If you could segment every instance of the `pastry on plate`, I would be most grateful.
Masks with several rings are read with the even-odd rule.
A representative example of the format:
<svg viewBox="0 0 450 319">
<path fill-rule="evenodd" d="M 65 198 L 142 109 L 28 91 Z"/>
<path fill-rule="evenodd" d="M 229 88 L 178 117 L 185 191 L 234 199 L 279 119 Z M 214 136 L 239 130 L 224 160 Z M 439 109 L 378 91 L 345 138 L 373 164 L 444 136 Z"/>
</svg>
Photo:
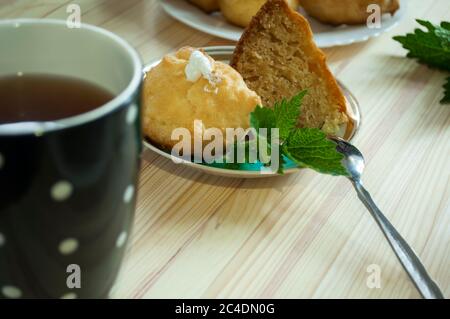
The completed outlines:
<svg viewBox="0 0 450 319">
<path fill-rule="evenodd" d="M 198 7 L 204 11 L 208 13 L 213 12 L 219 10 L 219 5 L 218 0 L 187 0 Z"/>
<path fill-rule="evenodd" d="M 369 6 L 374 4 L 379 6 L 381 10 L 381 13 L 389 13 L 393 15 L 399 8 L 399 0 L 338 0 L 340 1 L 332 0 L 300 0 L 300 4 L 308 14 L 322 22 L 334 25 L 347 24 L 351 25 L 356 24 L 362 24 L 366 23 L 367 19 L 372 12 L 368 8 Z"/>
<path fill-rule="evenodd" d="M 163 148 L 170 150 L 180 142 L 172 138 L 172 134 L 176 128 L 187 129 L 190 133 L 193 143 L 195 137 L 201 138 L 207 128 L 216 128 L 220 130 L 225 138 L 227 128 L 250 128 L 249 115 L 261 101 L 258 95 L 247 87 L 241 75 L 229 65 L 214 60 L 203 52 L 190 47 L 185 47 L 175 53 L 165 56 L 159 64 L 151 69 L 146 75 L 143 88 L 143 102 L 142 121 L 144 135 Z M 203 145 L 211 142 L 207 140 Z"/>
<path fill-rule="evenodd" d="M 264 4 L 267 0 L 219 0 L 220 9 L 225 18 L 230 22 L 234 24 L 242 27 L 246 27 L 250 22 L 252 18 L 259 10 Z M 286 0 L 291 7 L 295 9 L 298 7 L 298 0 Z"/>
<path fill-rule="evenodd" d="M 262 99 L 264 106 L 269 106 L 285 98 L 290 98 L 306 89 L 309 93 L 304 97 L 299 123 L 299 127 L 306 127 L 319 128 L 330 134 L 336 134 L 341 125 L 348 121 L 346 101 L 334 77 L 327 66 L 325 54 L 314 44 L 312 31 L 306 19 L 287 5 L 283 0 L 269 0 L 253 19 L 240 40 L 233 55 L 231 64 L 243 77 L 249 88 L 255 91 Z"/>
</svg>

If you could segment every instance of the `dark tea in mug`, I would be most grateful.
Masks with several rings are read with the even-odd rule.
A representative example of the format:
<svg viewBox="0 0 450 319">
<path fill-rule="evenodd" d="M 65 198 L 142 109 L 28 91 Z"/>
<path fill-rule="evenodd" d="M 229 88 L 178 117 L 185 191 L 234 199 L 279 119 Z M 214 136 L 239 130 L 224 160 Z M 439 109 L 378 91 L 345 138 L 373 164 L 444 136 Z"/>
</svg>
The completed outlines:
<svg viewBox="0 0 450 319">
<path fill-rule="evenodd" d="M 96 84 L 70 77 L 62 76 L 35 74 L 30 75 L 26 74 L 15 75 L 0 77 L 0 96 L 1 100 L 0 119 L 0 124 L 12 123 L 30 121 L 53 121 L 78 115 L 90 111 L 107 103 L 113 99 L 114 95 Z"/>
</svg>

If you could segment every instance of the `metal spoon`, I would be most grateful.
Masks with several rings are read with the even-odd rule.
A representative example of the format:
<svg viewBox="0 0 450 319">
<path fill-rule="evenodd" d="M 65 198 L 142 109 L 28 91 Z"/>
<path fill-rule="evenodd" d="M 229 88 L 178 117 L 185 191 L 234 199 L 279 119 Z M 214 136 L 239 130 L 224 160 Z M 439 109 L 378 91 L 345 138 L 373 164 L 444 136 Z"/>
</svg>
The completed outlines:
<svg viewBox="0 0 450 319">
<path fill-rule="evenodd" d="M 407 243 L 383 214 L 377 206 L 366 189 L 362 186 L 361 178 L 365 165 L 364 157 L 360 151 L 354 146 L 340 138 L 336 137 L 330 138 L 337 143 L 337 150 L 344 155 L 343 163 L 350 175 L 349 178 L 357 192 L 359 198 L 364 204 L 376 221 L 399 260 L 423 298 L 430 299 L 445 299 L 439 288 L 429 275 L 418 257 Z"/>
</svg>

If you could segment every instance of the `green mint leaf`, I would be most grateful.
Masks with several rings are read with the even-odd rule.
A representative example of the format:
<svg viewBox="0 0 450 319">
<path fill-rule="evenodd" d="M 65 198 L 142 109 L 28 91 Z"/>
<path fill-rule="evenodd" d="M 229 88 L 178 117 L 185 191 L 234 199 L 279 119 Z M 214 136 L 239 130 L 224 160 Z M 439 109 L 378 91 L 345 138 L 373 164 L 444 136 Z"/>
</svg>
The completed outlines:
<svg viewBox="0 0 450 319">
<path fill-rule="evenodd" d="M 435 67 L 444 70 L 450 71 L 450 22 L 442 22 L 440 26 L 436 26 L 427 21 L 421 20 L 417 20 L 417 22 L 428 30 L 417 29 L 412 33 L 407 34 L 404 36 L 397 36 L 393 38 L 402 44 L 404 48 L 408 50 L 409 52 L 407 56 L 411 58 L 415 58 L 419 60 L 419 62 L 426 64 L 431 67 Z"/>
<path fill-rule="evenodd" d="M 446 84 L 444 86 L 444 97 L 441 101 L 441 103 L 450 103 L 450 77 L 448 77 L 447 80 Z"/>
<path fill-rule="evenodd" d="M 255 109 L 250 115 L 250 121 L 251 127 L 255 129 L 257 134 L 256 139 L 258 150 L 259 157 L 263 154 L 268 154 L 266 155 L 271 156 L 270 142 L 272 138 L 271 135 L 271 129 L 277 128 L 277 122 L 274 110 L 272 109 L 263 107 L 258 105 Z M 266 135 L 265 137 L 260 135 L 262 129 L 267 129 Z M 280 164 L 279 173 L 283 173 L 282 165 Z M 260 148 L 264 148 L 264 153 Z M 282 156 L 280 151 L 280 153 L 280 159 Z M 281 161 L 278 163 L 282 163 Z"/>
<path fill-rule="evenodd" d="M 336 143 L 328 139 L 327 138 L 325 133 L 318 129 L 304 128 L 300 129 L 296 129 L 291 136 L 286 145 L 283 146 L 284 153 L 301 167 L 307 167 L 321 173 L 337 176 L 348 176 L 348 174 L 342 163 L 343 155 L 336 150 Z"/>
<path fill-rule="evenodd" d="M 292 131 L 297 127 L 298 119 L 300 115 L 302 101 L 307 92 L 306 90 L 296 95 L 289 100 L 284 99 L 274 105 L 273 110 L 275 117 L 275 127 L 279 128 L 280 140 L 284 141 L 288 139 Z"/>
<path fill-rule="evenodd" d="M 268 130 L 268 134 L 269 134 L 271 129 L 276 127 L 276 122 L 274 113 L 272 109 L 267 108 L 257 105 L 255 109 L 250 115 L 250 121 L 251 127 L 255 128 L 258 133 L 261 128 L 265 128 Z"/>
</svg>

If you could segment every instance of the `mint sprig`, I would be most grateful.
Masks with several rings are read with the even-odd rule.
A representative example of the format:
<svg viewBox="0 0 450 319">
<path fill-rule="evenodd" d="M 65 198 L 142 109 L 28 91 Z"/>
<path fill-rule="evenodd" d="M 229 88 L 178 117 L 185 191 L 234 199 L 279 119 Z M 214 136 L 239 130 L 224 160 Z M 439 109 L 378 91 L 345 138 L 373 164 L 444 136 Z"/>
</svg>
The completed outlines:
<svg viewBox="0 0 450 319">
<path fill-rule="evenodd" d="M 335 142 L 328 139 L 326 135 L 320 129 L 310 128 L 298 128 L 297 123 L 301 110 L 302 101 L 307 92 L 303 91 L 291 99 L 282 101 L 275 104 L 273 108 L 265 108 L 258 106 L 250 116 L 251 126 L 257 130 L 261 128 L 278 128 L 280 135 L 280 169 L 279 173 L 283 172 L 282 168 L 283 156 L 287 157 L 296 163 L 300 167 L 309 168 L 324 174 L 348 176 L 346 169 L 342 166 L 343 155 L 336 150 L 337 146 Z"/>
<path fill-rule="evenodd" d="M 418 23 L 426 28 L 426 30 L 419 29 L 415 29 L 414 33 L 410 33 L 403 36 L 395 36 L 393 39 L 401 43 L 403 47 L 409 51 L 406 57 L 418 59 L 419 62 L 438 69 L 446 71 L 450 71 L 450 22 L 443 22 L 439 25 L 434 25 L 428 21 L 417 19 Z M 448 89 L 448 81 L 445 87 L 446 90 L 445 95 L 441 103 L 449 103 L 450 99 Z"/>
</svg>

